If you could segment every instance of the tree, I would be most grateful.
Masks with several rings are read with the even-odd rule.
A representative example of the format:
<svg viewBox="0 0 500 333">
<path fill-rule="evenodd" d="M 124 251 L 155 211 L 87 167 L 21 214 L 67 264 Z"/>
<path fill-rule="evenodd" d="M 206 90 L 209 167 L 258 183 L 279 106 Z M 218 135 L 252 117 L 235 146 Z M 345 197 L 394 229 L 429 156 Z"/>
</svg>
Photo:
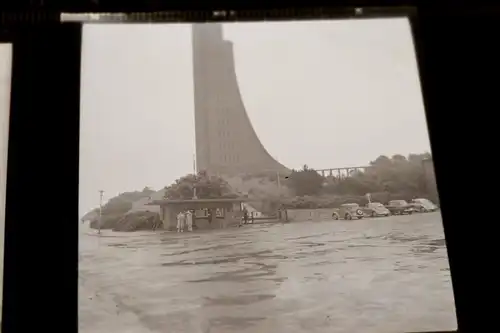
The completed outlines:
<svg viewBox="0 0 500 333">
<path fill-rule="evenodd" d="M 148 196 L 156 192 L 151 188 L 152 187 L 147 186 L 142 190 L 142 194 L 143 193 Z"/>
<path fill-rule="evenodd" d="M 220 177 L 214 176 L 209 176 L 205 173 L 201 172 L 196 175 L 190 174 L 179 179 L 169 186 L 165 187 L 165 199 L 172 199 L 183 200 L 192 199 L 194 194 L 194 189 L 196 189 L 196 194 L 197 198 L 202 199 L 229 198 L 234 198 L 238 196 L 237 194 L 233 192 L 228 183 Z"/>
<path fill-rule="evenodd" d="M 345 195 L 363 195 L 367 193 L 374 193 L 381 192 L 405 194 L 410 197 L 430 194 L 425 186 L 425 180 L 422 160 L 432 157 L 429 152 L 422 154 L 411 154 L 407 157 L 400 154 L 395 154 L 392 158 L 382 155 L 370 163 L 372 167 L 363 172 L 359 172 L 346 179 L 332 181 L 329 185 L 325 187 L 325 192 L 332 194 Z"/>
<path fill-rule="evenodd" d="M 291 188 L 297 196 L 311 195 L 315 195 L 319 194 L 323 186 L 325 179 L 319 174 L 315 170 L 311 169 L 306 165 L 304 165 L 303 169 L 298 171 L 293 170 L 289 177 L 289 183 Z"/>
<path fill-rule="evenodd" d="M 370 164 L 375 167 L 382 167 L 387 166 L 391 164 L 391 160 L 386 156 L 384 155 L 380 155 L 375 161 L 371 161 Z"/>
<path fill-rule="evenodd" d="M 143 198 L 151 195 L 154 191 L 147 189 L 142 190 L 144 191 L 137 191 L 120 193 L 119 195 L 110 199 L 102 208 L 102 215 L 118 215 L 127 213 L 132 207 L 133 203 Z"/>
</svg>

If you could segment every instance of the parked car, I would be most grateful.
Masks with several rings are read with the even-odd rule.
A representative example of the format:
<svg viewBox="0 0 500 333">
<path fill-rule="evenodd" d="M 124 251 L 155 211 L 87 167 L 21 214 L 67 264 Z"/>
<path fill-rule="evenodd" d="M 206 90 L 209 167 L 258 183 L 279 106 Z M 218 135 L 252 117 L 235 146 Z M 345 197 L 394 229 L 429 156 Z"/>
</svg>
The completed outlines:
<svg viewBox="0 0 500 333">
<path fill-rule="evenodd" d="M 354 203 L 347 203 L 349 204 L 344 204 L 340 206 L 339 210 L 334 212 L 331 217 L 335 220 L 337 220 L 341 218 L 348 220 L 352 220 L 354 218 L 361 219 L 365 216 L 362 210 L 358 204 Z"/>
<path fill-rule="evenodd" d="M 386 207 L 390 212 L 393 215 L 395 215 L 412 214 L 415 210 L 411 204 L 404 200 L 391 200 L 386 206 Z"/>
<path fill-rule="evenodd" d="M 373 203 L 369 203 L 363 208 L 364 214 L 373 217 L 384 216 L 388 216 L 391 214 L 389 210 L 383 205 L 381 203 L 375 202 L 371 202 Z"/>
<path fill-rule="evenodd" d="M 418 199 L 413 199 L 410 204 L 411 204 L 416 211 L 421 212 L 433 212 L 438 210 L 439 209 L 437 205 L 436 205 L 431 201 L 427 199 L 423 198 L 416 198 Z"/>
</svg>

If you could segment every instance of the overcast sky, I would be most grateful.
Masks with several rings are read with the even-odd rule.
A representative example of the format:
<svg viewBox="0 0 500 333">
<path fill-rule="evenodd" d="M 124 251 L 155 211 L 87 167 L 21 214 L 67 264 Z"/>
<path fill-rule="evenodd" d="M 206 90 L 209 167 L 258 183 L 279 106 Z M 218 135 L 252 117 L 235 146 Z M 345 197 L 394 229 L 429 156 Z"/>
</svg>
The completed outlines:
<svg viewBox="0 0 500 333">
<path fill-rule="evenodd" d="M 261 23 L 224 23 L 224 37 L 234 42 L 237 77 L 246 109 L 257 133 L 269 153 L 289 168 L 299 168 L 306 163 L 315 169 L 365 165 L 379 155 L 430 151 L 415 54 L 409 23 L 406 19 L 362 20 Z M 105 201 L 121 192 L 142 189 L 145 185 L 158 189 L 192 171 L 192 157 L 195 151 L 193 82 L 190 25 L 109 25 L 84 25 L 83 40 L 81 109 L 80 194 L 80 214 L 99 204 L 98 189 L 105 190 Z"/>
</svg>

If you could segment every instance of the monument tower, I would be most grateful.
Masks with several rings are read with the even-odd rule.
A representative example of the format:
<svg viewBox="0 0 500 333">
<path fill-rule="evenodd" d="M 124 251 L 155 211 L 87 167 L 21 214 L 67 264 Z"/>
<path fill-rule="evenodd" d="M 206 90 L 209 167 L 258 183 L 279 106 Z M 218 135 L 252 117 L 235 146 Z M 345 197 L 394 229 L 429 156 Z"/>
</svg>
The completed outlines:
<svg viewBox="0 0 500 333">
<path fill-rule="evenodd" d="M 288 172 L 288 169 L 274 159 L 262 145 L 251 123 L 244 106 L 237 82 L 235 68 L 232 43 L 223 39 L 222 24 L 205 23 L 192 25 L 193 65 L 195 112 L 196 158 L 197 170 L 220 175 L 232 175 L 244 173 L 277 172 Z"/>
</svg>

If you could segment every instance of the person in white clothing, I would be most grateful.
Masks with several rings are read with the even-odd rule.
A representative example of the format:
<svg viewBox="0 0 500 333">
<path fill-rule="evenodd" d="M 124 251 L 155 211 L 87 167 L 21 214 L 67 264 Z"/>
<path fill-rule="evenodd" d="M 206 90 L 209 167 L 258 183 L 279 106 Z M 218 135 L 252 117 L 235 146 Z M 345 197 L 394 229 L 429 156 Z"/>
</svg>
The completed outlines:
<svg viewBox="0 0 500 333">
<path fill-rule="evenodd" d="M 186 213 L 186 225 L 189 232 L 192 232 L 193 230 L 193 214 L 191 210 L 188 210 Z"/>
<path fill-rule="evenodd" d="M 183 232 L 184 230 L 185 220 L 186 218 L 184 213 L 183 212 L 179 212 L 179 214 L 177 216 L 177 232 Z"/>
</svg>

